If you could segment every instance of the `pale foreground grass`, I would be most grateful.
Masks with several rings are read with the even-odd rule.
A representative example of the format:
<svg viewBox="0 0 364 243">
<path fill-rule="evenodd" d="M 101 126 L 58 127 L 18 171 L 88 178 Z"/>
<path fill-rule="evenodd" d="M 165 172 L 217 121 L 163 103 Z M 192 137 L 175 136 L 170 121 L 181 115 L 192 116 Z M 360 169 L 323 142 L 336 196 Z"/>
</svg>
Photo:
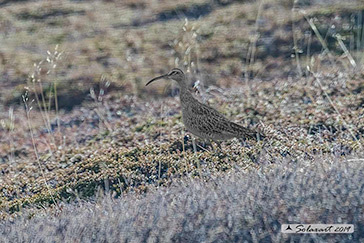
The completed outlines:
<svg viewBox="0 0 364 243">
<path fill-rule="evenodd" d="M 10 221 L 0 222 L 0 242 L 228 242 L 298 242 L 358 242 L 364 240 L 364 181 L 364 164 L 361 156 L 351 157 L 318 156 L 311 160 L 303 160 L 296 162 L 280 161 L 273 165 L 263 166 L 261 170 L 244 173 L 238 170 L 212 177 L 204 181 L 197 179 L 180 179 L 167 188 L 160 188 L 140 196 L 130 194 L 118 199 L 100 198 L 94 202 L 81 202 L 77 204 L 64 204 L 62 214 L 55 216 L 50 213 L 38 215 L 29 220 L 26 216 Z M 284 223 L 350 223 L 355 225 L 355 232 L 351 234 L 328 234 L 284 235 L 280 233 L 280 226 Z"/>
</svg>

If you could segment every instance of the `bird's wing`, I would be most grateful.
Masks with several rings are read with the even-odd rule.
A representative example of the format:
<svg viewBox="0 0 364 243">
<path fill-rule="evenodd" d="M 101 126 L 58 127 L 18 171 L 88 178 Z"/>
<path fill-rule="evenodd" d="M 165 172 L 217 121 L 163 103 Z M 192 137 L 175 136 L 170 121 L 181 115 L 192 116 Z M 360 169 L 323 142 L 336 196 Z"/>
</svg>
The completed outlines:
<svg viewBox="0 0 364 243">
<path fill-rule="evenodd" d="M 214 109 L 203 104 L 198 102 L 193 102 L 188 105 L 186 113 L 186 117 L 190 117 L 192 119 L 187 119 L 186 124 L 191 130 L 195 130 L 202 135 L 210 137 L 214 134 L 221 134 L 223 129 L 219 125 L 228 121 L 224 116 Z"/>
<path fill-rule="evenodd" d="M 228 121 L 228 119 L 223 116 L 223 115 L 213 108 L 199 102 L 197 103 L 195 103 L 191 104 L 190 109 L 191 112 L 195 114 L 194 115 L 203 117 L 207 116 L 209 117 L 213 117 L 220 120 L 224 120 Z"/>
<path fill-rule="evenodd" d="M 263 136 L 252 130 L 248 128 L 239 125 L 230 121 L 221 114 L 216 110 L 204 104 L 200 103 L 195 103 L 189 105 L 189 111 L 192 115 L 192 117 L 195 117 L 195 122 L 194 126 L 198 127 L 199 130 L 207 133 L 220 134 L 221 136 L 242 137 L 257 139 L 257 135 L 263 137 Z"/>
<path fill-rule="evenodd" d="M 244 138 L 249 138 L 253 139 L 258 140 L 264 139 L 265 136 L 255 131 L 237 124 L 232 122 L 229 122 L 229 124 L 226 129 L 229 132 L 236 134 L 241 137 Z"/>
</svg>

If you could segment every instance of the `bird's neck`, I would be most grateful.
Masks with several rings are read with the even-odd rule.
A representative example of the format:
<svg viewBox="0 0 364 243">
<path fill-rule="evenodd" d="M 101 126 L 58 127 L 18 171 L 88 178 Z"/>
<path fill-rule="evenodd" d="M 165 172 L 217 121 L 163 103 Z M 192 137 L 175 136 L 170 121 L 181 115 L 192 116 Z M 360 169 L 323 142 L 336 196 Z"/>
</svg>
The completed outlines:
<svg viewBox="0 0 364 243">
<path fill-rule="evenodd" d="M 178 83 L 181 93 L 187 91 L 188 93 L 187 82 L 186 78 L 185 77 L 183 80 L 179 80 Z"/>
<path fill-rule="evenodd" d="M 182 105 L 187 104 L 188 104 L 192 101 L 190 100 L 194 100 L 194 98 L 192 94 L 188 89 L 186 84 L 182 85 L 180 85 L 180 100 Z"/>
</svg>

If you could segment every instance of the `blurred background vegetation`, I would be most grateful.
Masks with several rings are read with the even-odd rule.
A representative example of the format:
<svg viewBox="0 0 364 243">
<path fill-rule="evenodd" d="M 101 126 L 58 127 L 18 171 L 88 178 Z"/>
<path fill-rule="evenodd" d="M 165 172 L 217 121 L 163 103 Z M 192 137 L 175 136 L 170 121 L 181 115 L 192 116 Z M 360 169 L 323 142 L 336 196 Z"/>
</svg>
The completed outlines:
<svg viewBox="0 0 364 243">
<path fill-rule="evenodd" d="M 1 79 L 0 85 L 1 109 L 4 110 L 4 105 L 21 104 L 25 86 L 29 86 L 29 76 L 35 72 L 34 63 L 38 64 L 42 59 L 41 70 L 36 78 L 42 82 L 45 96 L 51 95 L 53 82 L 57 82 L 59 108 L 69 109 L 80 104 L 88 97 L 90 88 L 98 88 L 102 75 L 110 82 L 111 86 L 108 91 L 142 96 L 151 91 L 144 88 L 144 84 L 149 78 L 175 67 L 186 69 L 193 81 L 199 80 L 201 84 L 208 86 L 213 84 L 223 87 L 249 79 L 271 80 L 275 78 L 298 77 L 308 75 L 307 66 L 314 70 L 332 69 L 345 71 L 353 69 L 353 59 L 358 67 L 362 65 L 364 43 L 363 20 L 363 1 L 285 0 L 245 1 L 239 0 L 224 0 L 170 1 L 166 0 L 156 1 L 131 0 L 123 1 L 63 1 L 1 1 L 0 29 L 1 33 L 0 61 Z M 47 51 L 53 53 L 56 45 L 63 58 L 57 61 L 55 70 L 46 61 Z M 172 93 L 161 90 L 157 94 L 168 95 Z"/>
</svg>

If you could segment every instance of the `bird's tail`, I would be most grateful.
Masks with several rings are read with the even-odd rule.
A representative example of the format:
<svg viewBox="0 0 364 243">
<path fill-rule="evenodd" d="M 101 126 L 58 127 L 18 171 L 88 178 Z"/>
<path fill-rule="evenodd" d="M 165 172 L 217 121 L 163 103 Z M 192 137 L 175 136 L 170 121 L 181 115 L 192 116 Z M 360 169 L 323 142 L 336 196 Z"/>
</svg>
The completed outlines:
<svg viewBox="0 0 364 243">
<path fill-rule="evenodd" d="M 264 140 L 266 136 L 260 132 L 255 131 L 245 127 L 239 125 L 234 123 L 231 124 L 234 130 L 238 131 L 238 132 L 239 137 L 253 139 L 257 141 Z"/>
</svg>

